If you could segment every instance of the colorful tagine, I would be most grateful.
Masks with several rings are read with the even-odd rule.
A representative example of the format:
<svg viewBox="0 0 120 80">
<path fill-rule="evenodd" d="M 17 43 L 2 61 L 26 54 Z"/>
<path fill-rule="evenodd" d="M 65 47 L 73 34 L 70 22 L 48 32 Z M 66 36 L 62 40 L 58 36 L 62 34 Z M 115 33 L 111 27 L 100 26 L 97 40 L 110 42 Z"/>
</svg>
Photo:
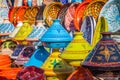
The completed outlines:
<svg viewBox="0 0 120 80">
<path fill-rule="evenodd" d="M 31 33 L 33 29 L 27 21 L 25 21 L 22 26 L 17 33 L 14 38 L 16 40 L 23 40 Z"/>
<path fill-rule="evenodd" d="M 33 27 L 33 30 L 32 31 L 26 39 L 27 40 L 32 41 L 30 40 L 35 41 L 33 40 L 38 41 L 47 30 L 43 24 L 41 19 L 41 21 L 38 21 L 37 19 L 37 25 Z"/>
<path fill-rule="evenodd" d="M 111 38 L 111 34 L 113 33 L 110 32 L 103 32 L 101 33 L 102 35 L 103 36 L 94 48 L 89 54 L 85 60 L 82 64 L 84 67 L 88 67 L 90 70 L 94 70 L 107 71 L 111 71 L 120 70 L 120 53 L 119 55 L 120 51 L 116 42 L 117 41 L 115 41 Z"/>
<path fill-rule="evenodd" d="M 11 55 L 15 49 L 18 43 L 16 41 L 12 40 L 6 40 L 2 42 L 1 47 L 1 52 L 0 53 L 4 54 Z"/>
<path fill-rule="evenodd" d="M 63 48 L 67 46 L 68 44 L 72 39 L 68 32 L 64 29 L 60 23 L 60 20 L 56 19 L 52 21 L 54 22 L 53 23 L 50 27 L 45 33 L 40 40 L 43 42 L 43 45 L 51 48 Z"/>
<path fill-rule="evenodd" d="M 24 65 L 24 63 L 28 62 L 28 61 L 33 54 L 35 50 L 36 49 L 32 46 L 27 46 L 23 48 L 19 54 L 16 60 L 15 59 L 15 64 L 20 65 Z"/>
<path fill-rule="evenodd" d="M 63 59 L 61 59 L 57 56 L 61 54 L 59 51 L 59 49 L 53 49 L 53 52 L 51 54 L 44 63 L 41 68 L 45 70 L 45 74 L 47 78 L 47 80 L 66 80 L 67 76 L 74 70 L 74 68 L 70 66 L 65 63 L 63 63 L 65 62 L 61 60 Z"/>
<path fill-rule="evenodd" d="M 32 66 L 41 67 L 42 66 L 44 62 L 50 54 L 48 53 L 44 47 L 45 46 L 39 46 L 37 50 L 35 50 L 35 51 L 32 55 L 28 62 L 23 65 L 26 66 Z"/>
<path fill-rule="evenodd" d="M 81 26 L 81 30 L 79 31 L 83 32 L 83 37 L 90 43 L 88 44 L 92 44 L 93 35 L 94 33 L 94 29 L 96 25 L 96 23 L 94 17 L 90 16 L 86 16 L 86 17 Z"/>
<path fill-rule="evenodd" d="M 75 70 L 74 71 L 66 80 L 94 80 L 93 77 L 92 73 L 86 68 L 82 67 L 79 67 Z"/>
<path fill-rule="evenodd" d="M 46 79 L 44 72 L 45 71 L 41 69 L 34 66 L 27 66 L 29 67 L 25 67 L 17 73 L 17 79 L 20 80 L 46 80 L 45 77 Z"/>
<path fill-rule="evenodd" d="M 93 38 L 92 42 L 92 46 L 94 49 L 94 47 L 101 38 L 101 34 L 99 33 L 103 32 L 107 32 L 108 30 L 108 25 L 107 20 L 103 17 L 101 17 L 98 21 L 96 25 Z"/>
<path fill-rule="evenodd" d="M 58 55 L 63 59 L 69 64 L 73 66 L 80 66 L 81 62 L 85 59 L 91 49 L 91 46 L 89 44 L 82 36 L 83 33 L 81 32 L 75 32 L 75 37 L 74 38 L 65 49 L 62 54 Z"/>
</svg>

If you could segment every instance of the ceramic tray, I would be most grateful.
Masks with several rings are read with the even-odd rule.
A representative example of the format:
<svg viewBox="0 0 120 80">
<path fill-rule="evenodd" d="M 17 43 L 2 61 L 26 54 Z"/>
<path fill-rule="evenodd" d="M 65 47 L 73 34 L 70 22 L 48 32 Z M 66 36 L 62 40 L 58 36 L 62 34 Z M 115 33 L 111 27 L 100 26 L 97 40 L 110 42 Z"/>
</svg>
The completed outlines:
<svg viewBox="0 0 120 80">
<path fill-rule="evenodd" d="M 103 16 L 107 19 L 109 28 L 107 29 L 111 32 L 115 32 L 119 30 L 120 28 L 120 0 L 109 0 L 104 6 L 101 11 L 99 17 L 99 19 L 102 15 Z"/>
<path fill-rule="evenodd" d="M 43 12 L 43 18 L 49 27 L 52 23 L 53 21 L 54 18 L 55 20 L 57 17 L 57 15 L 59 11 L 62 6 L 63 5 L 59 2 L 54 2 L 46 6 Z"/>
<path fill-rule="evenodd" d="M 97 21 L 99 14 L 102 8 L 107 1 L 108 0 L 94 0 L 86 7 L 83 18 L 84 20 L 85 16 L 93 16 L 95 19 Z"/>
</svg>

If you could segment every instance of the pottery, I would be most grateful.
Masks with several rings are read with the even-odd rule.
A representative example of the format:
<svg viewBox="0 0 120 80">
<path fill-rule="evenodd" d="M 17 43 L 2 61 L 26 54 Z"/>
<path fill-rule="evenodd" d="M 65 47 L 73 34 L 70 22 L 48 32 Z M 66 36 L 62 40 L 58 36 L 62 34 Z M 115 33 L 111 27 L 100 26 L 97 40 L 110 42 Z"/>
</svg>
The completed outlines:
<svg viewBox="0 0 120 80">
<path fill-rule="evenodd" d="M 78 67 L 77 69 L 72 72 L 72 74 L 65 80 L 94 80 L 93 77 L 92 73 L 86 68 L 82 67 Z"/>
<path fill-rule="evenodd" d="M 119 30 L 120 28 L 120 14 L 119 10 L 120 6 L 119 8 L 120 2 L 119 0 L 109 0 L 104 6 L 101 11 L 99 17 L 100 18 L 102 16 L 104 16 L 108 22 L 108 28 L 109 26 L 108 31 L 113 32 L 115 32 Z"/>
<path fill-rule="evenodd" d="M 40 40 L 41 41 L 42 41 L 44 46 L 52 48 L 63 48 L 67 46 L 72 39 L 68 32 L 66 31 L 60 23 L 60 20 L 56 19 L 52 21 L 54 22 L 53 23 L 50 27 L 44 34 Z"/>
<path fill-rule="evenodd" d="M 1 45 L 1 52 L 0 53 L 2 54 L 6 54 L 11 55 L 16 47 L 18 43 L 16 41 L 10 40 L 5 40 L 7 41 L 3 41 Z"/>
<path fill-rule="evenodd" d="M 94 47 L 101 38 L 101 34 L 99 33 L 104 32 L 108 32 L 108 24 L 107 20 L 103 17 L 101 17 L 98 21 L 96 25 L 95 32 L 94 30 L 94 34 L 92 42 L 92 46 L 94 49 Z"/>
<path fill-rule="evenodd" d="M 24 22 L 23 23 L 23 24 L 17 33 L 14 38 L 16 40 L 25 40 L 26 37 L 31 33 L 33 29 L 30 24 L 26 21 Z"/>
<path fill-rule="evenodd" d="M 45 7 L 44 11 L 43 12 L 43 19 L 49 27 L 50 26 L 51 26 L 53 22 L 53 20 L 57 18 L 57 15 L 59 11 L 62 6 L 63 5 L 59 2 L 53 2 L 51 3 Z"/>
<path fill-rule="evenodd" d="M 63 25 L 64 28 L 64 23 L 65 15 L 67 10 L 71 4 L 72 3 L 67 3 L 63 5 L 59 11 L 57 15 L 57 19 L 60 19 L 60 23 Z"/>
<path fill-rule="evenodd" d="M 91 1 L 90 0 L 86 0 L 84 1 L 78 5 L 78 6 L 75 11 L 74 18 L 74 23 L 76 30 L 80 31 L 82 23 L 82 20 L 83 14 L 87 6 Z"/>
<path fill-rule="evenodd" d="M 94 17 L 90 16 L 86 16 L 86 17 L 83 22 L 81 26 L 81 30 L 79 31 L 83 32 L 83 36 L 89 43 L 90 44 L 92 45 L 92 43 L 94 32 L 94 27 L 96 26 L 95 23 L 96 25 Z"/>
<path fill-rule="evenodd" d="M 38 21 L 37 19 L 37 25 L 33 27 L 33 29 L 31 33 L 30 33 L 26 39 L 26 40 L 31 41 L 38 41 L 43 35 L 47 30 L 43 24 L 43 21 L 41 20 Z"/>
<path fill-rule="evenodd" d="M 11 38 L 15 37 L 18 32 L 21 28 L 23 24 L 23 22 L 19 21 L 16 26 L 17 27 L 13 30 L 14 31 L 10 33 L 9 36 Z"/>
<path fill-rule="evenodd" d="M 120 51 L 116 42 L 116 41 L 111 38 L 111 34 L 113 33 L 110 32 L 103 32 L 101 33 L 102 35 L 103 36 L 94 48 L 89 54 L 85 60 L 82 64 L 82 66 L 87 67 L 91 70 L 95 70 L 106 71 L 110 71 L 119 70 L 120 63 L 119 60 L 120 62 L 119 53 Z"/>
<path fill-rule="evenodd" d="M 73 67 L 66 64 L 62 59 L 57 56 L 62 53 L 59 52 L 59 49 L 53 49 L 52 53 L 50 55 L 46 60 L 42 66 L 41 67 L 44 71 L 45 69 L 45 73 L 47 80 L 67 80 L 64 78 L 68 78 L 66 77 L 75 69 Z"/>
<path fill-rule="evenodd" d="M 47 58 L 49 55 L 49 54 L 45 49 L 43 46 L 39 46 L 38 49 L 35 50 L 35 51 L 29 60 L 29 61 L 24 64 L 24 66 L 34 66 L 38 67 L 38 68 L 42 66 L 44 62 Z"/>
<path fill-rule="evenodd" d="M 36 16 L 36 20 L 43 20 L 43 13 L 45 6 L 46 5 L 41 5 L 39 8 L 38 12 Z"/>
<path fill-rule="evenodd" d="M 84 13 L 82 20 L 85 20 L 83 19 L 87 16 L 93 16 L 97 22 L 99 15 L 99 14 L 102 8 L 105 4 L 107 1 L 108 0 L 94 0 L 89 4 L 88 5 L 85 10 Z"/>
<path fill-rule="evenodd" d="M 74 2 L 76 3 L 72 3 L 69 7 L 66 12 L 64 21 L 64 25 L 66 29 L 66 30 L 70 31 L 74 31 L 75 29 L 74 23 L 73 22 L 74 18 L 74 14 L 77 7 L 80 3 L 78 2 Z"/>
<path fill-rule="evenodd" d="M 9 8 L 7 4 L 7 1 L 5 0 L 1 0 L 0 3 L 0 17 L 3 21 L 3 19 L 8 19 Z"/>
<path fill-rule="evenodd" d="M 67 4 L 68 2 L 68 0 L 61 0 L 59 1 L 63 4 Z"/>
<path fill-rule="evenodd" d="M 22 70 L 17 73 L 17 79 L 20 80 L 32 80 L 30 79 L 37 80 L 46 80 L 45 77 L 44 70 L 43 70 L 40 68 L 38 68 L 34 66 L 27 66 L 29 67 L 24 67 Z M 29 76 L 26 76 L 27 75 Z"/>
<path fill-rule="evenodd" d="M 18 57 L 18 56 L 25 46 L 25 45 L 18 44 L 15 49 L 14 52 L 9 56 L 13 59 L 17 59 Z"/>
<path fill-rule="evenodd" d="M 58 56 L 63 59 L 64 61 L 65 59 L 65 62 L 73 66 L 80 66 L 81 62 L 85 59 L 91 49 L 92 49 L 90 45 L 82 36 L 83 33 L 81 32 L 75 32 L 75 35 L 73 39 L 64 50 L 65 51 L 61 52 L 63 53 Z"/>
<path fill-rule="evenodd" d="M 32 6 L 32 0 L 27 0 L 28 6 Z"/>
<path fill-rule="evenodd" d="M 15 64 L 20 65 L 24 65 L 24 63 L 28 62 L 28 61 L 33 54 L 35 50 L 36 49 L 32 46 L 25 46 L 20 52 L 16 60 L 15 59 Z"/>
</svg>

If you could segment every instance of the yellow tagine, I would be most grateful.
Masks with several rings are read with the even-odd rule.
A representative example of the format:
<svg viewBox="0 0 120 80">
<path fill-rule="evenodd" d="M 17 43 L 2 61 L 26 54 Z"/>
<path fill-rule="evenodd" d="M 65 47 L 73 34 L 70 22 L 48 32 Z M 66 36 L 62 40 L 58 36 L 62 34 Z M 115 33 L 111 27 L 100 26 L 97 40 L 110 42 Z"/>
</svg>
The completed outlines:
<svg viewBox="0 0 120 80">
<path fill-rule="evenodd" d="M 50 55 L 42 66 L 41 68 L 44 69 L 45 73 L 45 74 L 47 78 L 46 80 L 66 80 L 67 77 L 73 72 L 74 68 L 73 67 L 68 65 L 63 62 L 65 61 L 61 61 L 63 60 L 57 56 L 60 54 L 61 54 L 58 50 L 54 50 L 52 54 L 51 52 L 51 55 Z"/>
<path fill-rule="evenodd" d="M 17 33 L 14 38 L 16 40 L 23 40 L 31 33 L 33 29 L 31 25 L 30 27 L 30 24 L 26 21 L 25 21 L 20 29 Z"/>
<path fill-rule="evenodd" d="M 80 32 L 75 32 L 75 37 L 74 38 L 65 49 L 62 54 L 59 55 L 59 57 L 61 57 L 63 59 L 69 64 L 73 66 L 80 66 L 81 62 L 85 59 L 91 49 L 91 47 L 89 43 L 84 39 L 82 35 L 84 33 Z"/>
</svg>

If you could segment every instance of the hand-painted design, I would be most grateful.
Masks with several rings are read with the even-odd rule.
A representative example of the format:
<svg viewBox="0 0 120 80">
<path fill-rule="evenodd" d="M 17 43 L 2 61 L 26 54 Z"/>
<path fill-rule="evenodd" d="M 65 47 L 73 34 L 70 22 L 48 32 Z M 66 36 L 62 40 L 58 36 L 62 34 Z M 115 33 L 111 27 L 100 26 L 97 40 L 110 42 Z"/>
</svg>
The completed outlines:
<svg viewBox="0 0 120 80">
<path fill-rule="evenodd" d="M 68 3 L 68 0 L 60 0 L 61 3 L 64 4 Z"/>
<path fill-rule="evenodd" d="M 120 1 L 118 0 L 109 0 L 105 5 L 101 11 L 99 17 L 103 16 L 107 19 L 109 28 L 110 33 L 111 32 L 115 32 L 119 30 L 120 28 L 120 8 L 119 10 Z"/>
<path fill-rule="evenodd" d="M 55 59 L 55 60 L 50 64 L 54 66 L 54 68 L 58 65 L 60 65 L 61 61 Z"/>
</svg>

